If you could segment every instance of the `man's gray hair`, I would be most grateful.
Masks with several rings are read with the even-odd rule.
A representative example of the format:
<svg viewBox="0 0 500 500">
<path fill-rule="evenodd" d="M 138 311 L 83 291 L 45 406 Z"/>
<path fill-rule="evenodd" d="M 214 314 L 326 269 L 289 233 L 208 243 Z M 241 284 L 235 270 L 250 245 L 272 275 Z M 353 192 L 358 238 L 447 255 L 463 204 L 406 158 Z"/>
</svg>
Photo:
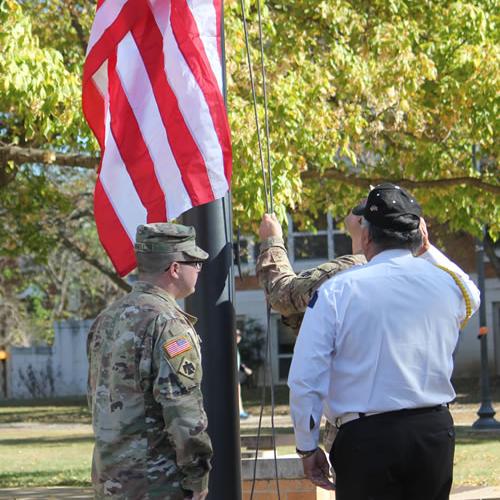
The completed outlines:
<svg viewBox="0 0 500 500">
<path fill-rule="evenodd" d="M 409 250 L 415 255 L 422 246 L 422 236 L 420 228 L 407 231 L 400 231 L 392 229 L 381 228 L 371 223 L 363 217 L 361 223 L 362 227 L 367 229 L 372 240 L 381 250 L 396 249 L 405 249 Z"/>
</svg>

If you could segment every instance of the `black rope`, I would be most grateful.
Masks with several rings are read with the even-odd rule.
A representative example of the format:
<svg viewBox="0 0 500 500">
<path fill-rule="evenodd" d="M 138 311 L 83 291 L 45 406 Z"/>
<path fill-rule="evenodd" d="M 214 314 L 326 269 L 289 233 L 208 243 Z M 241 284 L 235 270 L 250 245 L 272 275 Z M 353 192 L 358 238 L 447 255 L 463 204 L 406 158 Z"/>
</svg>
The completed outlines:
<svg viewBox="0 0 500 500">
<path fill-rule="evenodd" d="M 269 304 L 267 304 L 267 330 L 265 352 L 265 366 L 261 397 L 261 404 L 257 436 L 257 440 L 254 461 L 252 484 L 250 496 L 250 500 L 253 500 L 256 478 L 256 473 L 262 424 L 263 412 L 265 404 L 266 396 L 267 368 L 269 367 L 271 396 L 271 417 L 272 443 L 274 455 L 275 477 L 277 489 L 278 499 L 281 499 L 280 491 L 277 460 L 276 441 L 276 437 L 274 421 L 275 409 L 274 386 L 274 378 L 271 357 L 272 350 L 270 341 L 271 323 L 271 308 Z"/>
<path fill-rule="evenodd" d="M 265 404 L 266 394 L 265 394 L 267 378 L 268 350 L 270 336 L 269 334 L 270 330 L 268 325 L 267 331 L 265 353 L 266 351 L 265 360 L 264 375 L 262 388 L 261 395 L 261 406 L 260 410 L 257 436 L 257 440 L 254 461 L 253 473 L 252 486 L 250 496 L 250 500 L 253 500 L 253 498 L 256 480 L 256 472 L 259 449 L 261 431 L 262 427 L 262 422 L 263 412 Z M 269 319 L 268 324 L 269 326 Z"/>
<path fill-rule="evenodd" d="M 260 0 L 257 0 L 259 36 L 260 56 L 261 63 L 262 87 L 264 101 L 266 140 L 267 166 L 267 170 L 269 181 L 269 199 L 270 213 L 274 213 L 273 186 L 273 182 L 271 166 L 270 143 L 269 121 L 268 116 L 268 107 L 267 92 L 266 77 L 263 42 L 262 27 L 262 22 Z"/>
<path fill-rule="evenodd" d="M 267 213 L 274 213 L 273 190 L 273 182 L 271 164 L 270 141 L 267 92 L 262 29 L 262 21 L 260 0 L 257 0 L 260 55 L 262 79 L 262 87 L 264 102 L 265 130 L 266 134 L 267 170 L 267 179 L 264 164 L 262 142 L 257 107 L 257 101 L 250 49 L 247 24 L 245 11 L 244 0 L 241 0 L 242 17 L 244 30 L 247 55 L 247 61 L 252 92 L 253 104 L 259 151 L 261 170 L 263 179 L 265 207 Z M 265 364 L 257 438 L 253 471 L 252 487 L 249 500 L 253 500 L 256 480 L 256 474 L 262 424 L 263 412 L 265 404 L 267 379 L 267 368 L 269 368 L 270 380 L 272 445 L 273 447 L 275 475 L 278 498 L 280 500 L 280 492 L 277 457 L 275 424 L 274 420 L 275 414 L 275 396 L 274 377 L 271 356 L 271 306 L 267 302 L 267 324 L 265 356 Z"/>
<path fill-rule="evenodd" d="M 264 183 L 264 189 L 265 195 L 264 199 L 266 212 L 269 212 L 268 189 L 267 184 L 266 171 L 265 171 L 261 137 L 259 119 L 258 120 L 257 102 L 254 79 L 252 65 L 249 42 L 244 0 L 241 0 L 242 17 L 243 23 L 247 56 L 247 61 L 252 92 L 254 113 L 258 143 L 262 175 Z"/>
<path fill-rule="evenodd" d="M 275 401 L 274 384 L 274 380 L 272 362 L 269 363 L 270 371 L 271 401 L 271 420 L 272 438 L 272 442 L 274 457 L 275 477 L 278 496 L 278 499 L 280 499 L 280 491 L 278 471 L 275 428 L 274 418 L 275 414 Z M 268 338 L 270 338 L 270 334 L 271 328 L 270 329 L 271 317 L 271 307 L 269 303 L 267 303 L 267 322 Z M 271 345 L 268 341 L 268 351 L 269 359 L 271 362 Z"/>
</svg>

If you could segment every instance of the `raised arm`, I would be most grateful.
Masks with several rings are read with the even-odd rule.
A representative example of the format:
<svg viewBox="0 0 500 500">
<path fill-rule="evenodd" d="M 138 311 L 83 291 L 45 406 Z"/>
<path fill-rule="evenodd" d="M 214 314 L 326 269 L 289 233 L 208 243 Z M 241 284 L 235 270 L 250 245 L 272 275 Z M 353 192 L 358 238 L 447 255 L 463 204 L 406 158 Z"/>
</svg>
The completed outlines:
<svg viewBox="0 0 500 500">
<path fill-rule="evenodd" d="M 260 254 L 257 261 L 256 270 L 257 276 L 261 285 L 264 289 L 271 305 L 275 310 L 286 316 L 304 312 L 314 291 L 325 281 L 334 275 L 357 264 L 364 264 L 366 260 L 363 255 L 349 255 L 340 257 L 312 269 L 296 274 L 291 265 L 284 244 L 281 227 L 274 214 L 264 214 L 259 231 L 261 242 Z"/>
<path fill-rule="evenodd" d="M 462 270 L 459 266 L 452 261 L 442 252 L 430 243 L 426 224 L 423 218 L 421 218 L 420 226 L 423 242 L 418 257 L 422 258 L 435 265 L 442 268 L 444 271 L 456 276 L 459 281 L 456 285 L 460 288 L 463 298 L 463 304 L 464 310 L 463 319 L 468 320 L 472 314 L 476 312 L 480 304 L 480 292 L 474 282 L 470 279 L 469 275 Z M 468 316 L 466 301 L 469 300 L 470 310 Z"/>
</svg>

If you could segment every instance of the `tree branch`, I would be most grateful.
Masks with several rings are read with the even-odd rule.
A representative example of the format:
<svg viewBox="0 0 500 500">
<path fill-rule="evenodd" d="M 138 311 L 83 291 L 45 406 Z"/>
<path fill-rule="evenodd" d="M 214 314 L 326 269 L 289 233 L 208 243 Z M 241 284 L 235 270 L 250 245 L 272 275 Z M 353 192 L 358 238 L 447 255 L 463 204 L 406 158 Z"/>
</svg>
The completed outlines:
<svg viewBox="0 0 500 500">
<path fill-rule="evenodd" d="M 316 179 L 320 178 L 333 179 L 344 183 L 361 187 L 367 188 L 371 185 L 389 181 L 410 189 L 421 188 L 444 188 L 457 185 L 465 184 L 496 194 L 500 194 L 500 185 L 495 185 L 484 181 L 479 177 L 474 177 L 466 176 L 450 178 L 430 179 L 418 181 L 409 179 L 399 178 L 366 178 L 344 173 L 337 170 L 329 169 L 321 173 L 314 171 L 306 171 L 301 174 L 302 179 Z"/>
<path fill-rule="evenodd" d="M 70 6 L 70 11 L 71 23 L 76 32 L 80 47 L 82 51 L 82 55 L 86 53 L 87 45 L 88 40 L 86 34 L 85 34 L 82 26 L 79 21 L 79 17 L 77 12 L 75 12 L 74 6 Z"/>
<path fill-rule="evenodd" d="M 63 153 L 37 148 L 26 148 L 10 145 L 0 144 L 0 157 L 1 163 L 5 164 L 7 161 L 11 161 L 18 165 L 26 163 L 37 163 L 49 165 L 53 165 L 94 169 L 99 165 L 100 158 L 86 153 Z"/>
<path fill-rule="evenodd" d="M 418 181 L 409 179 L 399 178 L 384 179 L 380 178 L 365 178 L 345 173 L 332 169 L 327 169 L 319 175 L 317 171 L 310 170 L 301 174 L 302 179 L 319 178 L 333 179 L 349 184 L 367 188 L 371 185 L 386 181 L 391 181 L 408 188 L 426 188 L 431 187 L 442 188 L 456 185 L 465 184 L 496 194 L 500 194 L 500 185 L 491 184 L 478 177 L 465 176 L 452 178 L 431 179 Z M 10 160 L 17 164 L 28 163 L 40 163 L 48 165 L 53 165 L 94 169 L 98 166 L 100 158 L 86 153 L 63 153 L 33 148 L 23 148 L 16 146 L 0 145 L 0 160 Z"/>
<path fill-rule="evenodd" d="M 131 286 L 114 272 L 110 270 L 104 266 L 96 259 L 90 257 L 80 248 L 74 243 L 67 238 L 67 237 L 60 233 L 60 237 L 62 238 L 62 243 L 66 248 L 80 257 L 84 261 L 94 267 L 107 277 L 120 288 L 128 292 L 131 290 Z"/>
</svg>

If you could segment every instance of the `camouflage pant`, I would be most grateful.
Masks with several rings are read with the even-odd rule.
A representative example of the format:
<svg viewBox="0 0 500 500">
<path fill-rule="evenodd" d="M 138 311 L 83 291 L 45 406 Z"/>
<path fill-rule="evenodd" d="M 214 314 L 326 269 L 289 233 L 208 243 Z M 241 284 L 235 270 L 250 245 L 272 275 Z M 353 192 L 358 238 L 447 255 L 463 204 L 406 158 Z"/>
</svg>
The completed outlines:
<svg viewBox="0 0 500 500">
<path fill-rule="evenodd" d="M 159 500 L 184 500 L 187 498 L 191 498 L 191 492 L 187 492 L 184 490 L 177 488 L 170 488 L 166 487 L 160 491 L 138 492 L 123 492 L 119 494 L 105 495 L 102 491 L 100 492 L 95 491 L 94 496 L 96 500 Z"/>
<path fill-rule="evenodd" d="M 183 500 L 187 498 L 191 498 L 191 493 L 182 488 L 180 482 L 182 477 L 179 473 L 169 480 L 164 480 L 155 482 L 135 481 L 128 482 L 124 481 L 119 485 L 116 481 L 114 489 L 109 481 L 99 485 L 94 484 L 94 498 L 98 500 L 167 500 Z"/>
<path fill-rule="evenodd" d="M 338 432 L 338 427 L 327 420 L 325 423 L 325 427 L 323 441 L 323 445 L 327 454 L 329 455 L 333 446 L 333 444 Z M 336 475 L 332 465 L 330 469 L 332 480 L 335 484 L 336 479 Z"/>
</svg>

